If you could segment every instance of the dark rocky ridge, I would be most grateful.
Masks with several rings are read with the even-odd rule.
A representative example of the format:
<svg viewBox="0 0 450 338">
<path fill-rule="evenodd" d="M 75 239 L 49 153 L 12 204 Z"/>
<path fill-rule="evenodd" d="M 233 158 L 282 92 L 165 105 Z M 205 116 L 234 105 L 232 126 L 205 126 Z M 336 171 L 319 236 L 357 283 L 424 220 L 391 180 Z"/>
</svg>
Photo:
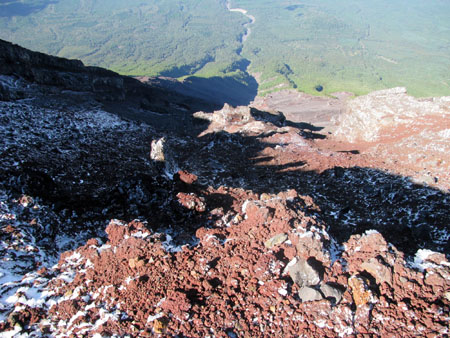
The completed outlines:
<svg viewBox="0 0 450 338">
<path fill-rule="evenodd" d="M 113 72 L 108 70 L 96 67 L 85 67 L 81 61 L 55 57 L 38 52 L 32 52 L 6 41 L 0 40 L 0 73 L 6 75 L 13 75 L 21 77 L 28 81 L 43 85 L 48 85 L 79 92 L 87 92 L 91 91 L 97 95 L 99 99 L 121 100 L 125 99 L 126 92 L 124 84 L 124 78 Z M 8 98 L 5 94 L 3 100 Z"/>
<path fill-rule="evenodd" d="M 98 67 L 88 67 L 78 60 L 72 60 L 48 55 L 38 52 L 31 51 L 6 41 L 0 40 L 0 74 L 10 77 L 9 81 L 1 81 L 0 86 L 0 100 L 11 100 L 27 98 L 40 99 L 40 104 L 45 105 L 54 97 L 59 104 L 68 100 L 70 104 L 93 102 L 100 104 L 104 110 L 116 113 L 127 118 L 136 119 L 157 125 L 159 129 L 165 128 L 182 130 L 181 126 L 190 125 L 190 115 L 197 110 L 211 110 L 218 107 L 216 103 L 212 103 L 159 87 L 146 85 L 135 79 Z"/>
<path fill-rule="evenodd" d="M 371 335 L 413 337 L 419 333 L 435 337 L 448 335 L 449 291 L 449 264 L 444 255 L 421 248 L 448 252 L 449 194 L 445 191 L 413 183 L 407 178 L 371 167 L 364 154 L 320 149 L 310 126 L 293 123 L 280 114 L 242 107 L 195 113 L 195 100 L 122 78 L 125 97 L 102 94 L 116 91 L 116 85 L 97 93 L 92 86 L 91 78 L 112 72 L 79 71 L 50 56 L 61 82 L 67 75 L 69 82 L 40 84 L 15 72 L 0 76 L 6 93 L 24 93 L 0 103 L 1 162 L 0 209 L 1 270 L 0 283 L 0 331 L 39 336 L 78 335 L 125 336 L 211 336 L 292 337 L 301 333 L 309 337 Z M 81 92 L 69 89 L 72 76 L 86 78 L 86 86 Z M 31 62 L 30 66 L 45 79 L 46 68 Z M 106 111 L 111 110 L 150 124 L 123 119 Z M 24 59 L 29 51 L 13 46 Z"/>
</svg>

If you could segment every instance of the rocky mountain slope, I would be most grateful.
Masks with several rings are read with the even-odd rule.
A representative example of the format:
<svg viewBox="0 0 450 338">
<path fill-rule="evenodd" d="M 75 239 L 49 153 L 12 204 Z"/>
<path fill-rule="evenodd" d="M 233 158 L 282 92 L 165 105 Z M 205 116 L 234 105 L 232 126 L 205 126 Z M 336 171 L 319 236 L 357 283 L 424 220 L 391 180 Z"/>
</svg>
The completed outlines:
<svg viewBox="0 0 450 338">
<path fill-rule="evenodd" d="M 352 143 L 357 143 L 364 148 L 366 153 L 371 153 L 389 163 L 391 167 L 401 167 L 403 171 L 408 167 L 408 174 L 420 181 L 442 187 L 450 187 L 450 97 L 445 97 L 422 99 L 417 99 L 407 95 L 405 88 L 395 88 L 388 90 L 380 91 L 352 100 L 347 104 L 345 113 L 338 117 L 336 122 L 338 126 L 335 135 L 340 139 Z"/>
<path fill-rule="evenodd" d="M 364 107 L 382 107 L 384 92 L 342 102 L 331 101 L 321 121 L 295 119 L 296 111 L 278 112 L 275 100 L 255 101 L 252 107 L 224 107 L 219 110 L 204 102 L 140 83 L 107 71 L 83 67 L 80 63 L 37 54 L 2 41 L 0 121 L 0 245 L 0 332 L 6 337 L 83 337 L 135 337 L 158 336 L 193 337 L 336 337 L 414 337 L 418 336 L 443 337 L 449 334 L 450 277 L 449 248 L 450 201 L 446 157 L 437 165 L 425 164 L 433 180 L 425 184 L 406 158 L 423 155 L 427 145 L 441 145 L 442 157 L 449 142 L 445 133 L 448 117 L 445 97 L 422 104 L 439 105 L 440 112 L 419 110 L 412 117 L 401 112 L 408 99 L 405 93 L 391 92 L 397 99 L 384 104 L 404 118 L 380 129 L 364 116 Z M 403 130 L 405 123 L 411 130 L 393 142 L 384 128 Z M 367 136 L 364 127 L 381 137 L 374 143 L 360 138 Z M 401 146 L 401 142 L 414 138 L 418 148 Z M 440 126 L 431 140 L 420 137 L 423 132 L 433 136 L 434 126 Z M 424 123 L 438 117 L 441 123 L 430 126 Z M 305 105 L 314 105 L 309 97 L 303 97 Z M 360 124 L 351 121 L 361 115 Z"/>
</svg>

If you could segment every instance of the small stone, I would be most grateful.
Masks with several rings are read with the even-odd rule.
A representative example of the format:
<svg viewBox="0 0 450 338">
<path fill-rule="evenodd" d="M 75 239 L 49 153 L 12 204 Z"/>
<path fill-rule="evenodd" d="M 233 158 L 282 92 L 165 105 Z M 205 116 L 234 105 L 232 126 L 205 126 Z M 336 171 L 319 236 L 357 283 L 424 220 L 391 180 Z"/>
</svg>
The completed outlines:
<svg viewBox="0 0 450 338">
<path fill-rule="evenodd" d="M 41 276 L 46 276 L 48 273 L 48 269 L 44 267 L 43 267 L 36 272 Z"/>
<path fill-rule="evenodd" d="M 24 195 L 20 198 L 19 203 L 24 207 L 28 207 L 31 203 L 32 205 L 33 201 L 32 197 L 25 195 Z"/>
<path fill-rule="evenodd" d="M 181 170 L 177 172 L 179 180 L 187 184 L 193 184 L 199 178 L 194 174 L 190 173 L 186 171 Z"/>
<path fill-rule="evenodd" d="M 408 279 L 402 276 L 400 276 L 399 279 L 401 283 L 405 283 L 408 282 Z"/>
<path fill-rule="evenodd" d="M 131 258 L 133 259 L 129 259 L 129 264 L 130 268 L 134 269 L 135 268 L 139 268 L 144 266 L 145 265 L 145 261 L 141 259 L 137 258 Z"/>
<path fill-rule="evenodd" d="M 444 293 L 444 298 L 446 298 L 449 302 L 450 300 L 450 291 L 448 291 Z"/>
<path fill-rule="evenodd" d="M 49 325 L 40 323 L 39 325 L 38 325 L 41 332 L 41 333 L 45 334 L 50 335 L 51 331 L 51 326 Z"/>
<path fill-rule="evenodd" d="M 322 294 L 317 290 L 311 287 L 307 286 L 303 286 L 298 292 L 299 297 L 303 302 L 318 301 L 323 299 Z"/>
<path fill-rule="evenodd" d="M 262 193 L 260 196 L 260 200 L 264 201 L 266 200 L 270 200 L 271 198 L 271 196 L 270 195 L 266 193 Z"/>
<path fill-rule="evenodd" d="M 17 230 L 11 225 L 6 226 L 3 230 L 4 232 L 9 233 L 13 233 Z"/>
<path fill-rule="evenodd" d="M 356 306 L 359 306 L 367 304 L 367 303 L 372 301 L 372 293 L 368 288 L 368 283 L 364 277 L 360 276 L 352 276 L 349 280 L 348 282 L 350 287 L 352 291 L 353 299 L 355 303 Z"/>
<path fill-rule="evenodd" d="M 317 285 L 320 281 L 320 277 L 318 272 L 305 260 L 301 258 L 294 258 L 295 262 L 291 261 L 288 266 L 288 270 L 291 277 L 294 282 L 301 287 L 306 286 Z"/>
<path fill-rule="evenodd" d="M 321 284 L 320 289 L 326 299 L 331 299 L 332 303 L 336 304 L 336 305 L 341 301 L 343 293 L 343 291 L 337 288 L 332 286 L 329 284 Z"/>
<path fill-rule="evenodd" d="M 165 139 L 164 137 L 157 140 L 153 140 L 151 144 L 151 148 L 150 157 L 152 160 L 160 162 L 164 162 L 165 160 L 164 149 Z"/>
<path fill-rule="evenodd" d="M 21 328 L 21 323 L 19 321 L 19 314 L 12 312 L 8 318 L 8 322 L 11 327 L 14 327 Z"/>
<path fill-rule="evenodd" d="M 285 242 L 288 238 L 287 234 L 281 233 L 283 234 L 280 234 L 276 235 L 265 242 L 264 244 L 266 248 L 270 249 L 281 244 Z"/>
<path fill-rule="evenodd" d="M 243 330 L 243 326 L 238 322 L 236 322 L 235 325 L 235 329 L 239 331 L 242 331 Z"/>
<path fill-rule="evenodd" d="M 155 333 L 160 334 L 164 333 L 168 326 L 168 319 L 164 317 L 160 318 L 159 318 L 154 321 L 153 329 Z"/>
</svg>

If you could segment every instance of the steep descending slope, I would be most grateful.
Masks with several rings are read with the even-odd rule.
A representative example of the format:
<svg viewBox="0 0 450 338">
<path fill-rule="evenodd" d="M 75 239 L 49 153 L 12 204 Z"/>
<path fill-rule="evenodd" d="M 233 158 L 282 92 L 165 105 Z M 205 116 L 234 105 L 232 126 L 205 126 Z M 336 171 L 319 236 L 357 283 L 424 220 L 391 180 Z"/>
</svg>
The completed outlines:
<svg viewBox="0 0 450 338">
<path fill-rule="evenodd" d="M 450 300 L 450 264 L 445 256 L 449 251 L 449 195 L 446 190 L 420 185 L 402 176 L 375 168 L 366 155 L 322 147 L 324 141 L 311 138 L 315 134 L 277 114 L 246 107 L 226 107 L 214 112 L 203 111 L 190 115 L 189 109 L 174 109 L 175 119 L 182 115 L 192 128 L 168 131 L 159 128 L 165 113 L 153 114 L 152 125 L 121 118 L 104 110 L 110 106 L 90 90 L 81 95 L 51 84 L 41 85 L 17 74 L 0 77 L 4 87 L 25 91 L 23 97 L 0 102 L 1 163 L 0 208 L 0 332 L 10 336 L 118 336 L 263 337 L 303 335 L 309 337 L 370 335 L 411 337 L 448 335 Z M 129 100 L 126 94 L 122 105 L 135 104 L 138 94 Z M 52 93 L 50 100 L 44 100 L 47 91 Z"/>
</svg>

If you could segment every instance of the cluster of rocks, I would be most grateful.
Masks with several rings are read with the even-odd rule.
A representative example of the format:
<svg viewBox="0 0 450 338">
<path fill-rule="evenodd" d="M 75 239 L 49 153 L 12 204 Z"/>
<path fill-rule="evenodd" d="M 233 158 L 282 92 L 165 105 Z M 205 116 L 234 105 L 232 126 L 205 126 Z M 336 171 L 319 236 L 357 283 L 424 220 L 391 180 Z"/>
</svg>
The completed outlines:
<svg viewBox="0 0 450 338">
<path fill-rule="evenodd" d="M 196 246 L 170 247 L 170 237 L 150 231 L 151 225 L 136 220 L 129 223 L 113 220 L 106 229 L 108 240 L 92 239 L 78 249 L 63 253 L 56 267 L 40 272 L 39 280 L 28 275 L 16 295 L 17 301 L 2 330 L 54 333 L 58 337 L 87 335 L 144 337 L 159 334 L 174 336 L 296 336 L 300 332 L 306 336 L 351 336 L 360 334 L 413 337 L 419 333 L 426 336 L 440 336 L 448 334 L 450 264 L 444 255 L 423 250 L 417 254 L 414 267 L 394 246 L 387 243 L 379 232 L 371 231 L 352 237 L 339 248 L 326 231 L 326 224 L 318 216 L 307 216 L 310 209 L 318 209 L 311 199 L 292 190 L 273 194 L 257 194 L 242 189 L 222 187 L 203 189 L 192 193 L 205 202 L 207 208 L 196 212 L 209 214 L 210 221 L 207 227 L 201 227 L 195 232 L 199 242 Z M 234 203 L 228 208 L 208 206 L 216 204 L 220 195 L 232 196 Z M 24 306 L 41 284 L 41 301 L 39 306 Z"/>
</svg>

